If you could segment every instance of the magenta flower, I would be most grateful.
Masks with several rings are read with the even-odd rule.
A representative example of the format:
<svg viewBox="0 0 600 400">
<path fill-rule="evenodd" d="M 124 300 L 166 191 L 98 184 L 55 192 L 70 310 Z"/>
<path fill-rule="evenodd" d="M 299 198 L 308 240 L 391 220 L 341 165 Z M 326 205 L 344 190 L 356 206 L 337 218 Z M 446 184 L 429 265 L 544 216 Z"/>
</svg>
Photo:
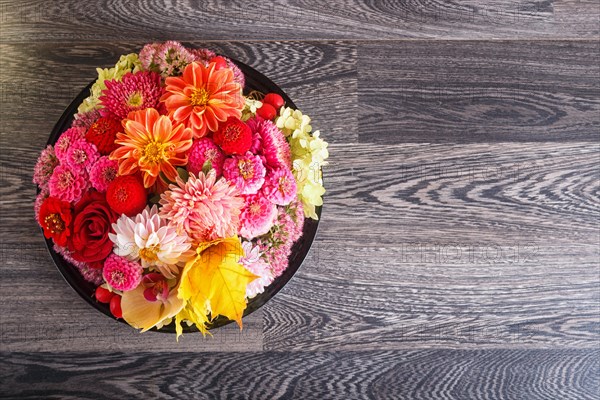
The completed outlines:
<svg viewBox="0 0 600 400">
<path fill-rule="evenodd" d="M 129 291 L 135 289 L 140 283 L 142 279 L 142 267 L 139 263 L 127 260 L 126 258 L 119 256 L 115 254 L 111 254 L 104 262 L 103 276 L 106 282 L 114 289 L 124 291 Z"/>
<path fill-rule="evenodd" d="M 55 197 L 63 201 L 70 202 L 78 202 L 89 187 L 89 182 L 85 173 L 85 172 L 75 170 L 69 166 L 65 165 L 59 165 L 54 170 L 48 184 L 50 196 Z"/>
<path fill-rule="evenodd" d="M 187 168 L 189 172 L 191 172 L 196 175 L 202 170 L 206 161 L 211 161 L 211 166 L 215 171 L 217 176 L 222 176 L 222 169 L 225 158 L 225 156 L 219 147 L 215 144 L 213 140 L 209 138 L 200 138 L 202 139 L 195 140 L 189 153 L 188 164 Z"/>
<path fill-rule="evenodd" d="M 147 72 L 126 73 L 121 80 L 111 80 L 105 81 L 106 89 L 102 91 L 102 96 L 98 97 L 104 107 L 100 112 L 105 116 L 113 115 L 121 119 L 127 118 L 128 114 L 133 111 L 137 111 L 149 108 L 153 108 L 161 110 L 162 105 L 159 100 L 163 93 L 163 89 L 161 85 L 161 78 L 158 73 L 145 71 Z"/>
<path fill-rule="evenodd" d="M 115 160 L 110 160 L 108 156 L 103 156 L 98 159 L 91 168 L 89 176 L 92 187 L 100 192 L 105 192 L 107 189 L 109 184 L 117 177 L 118 169 L 118 162 Z"/>
<path fill-rule="evenodd" d="M 285 168 L 280 168 L 278 169 L 272 170 L 268 173 L 263 186 L 263 191 L 267 199 L 268 199 L 275 204 L 280 205 L 287 205 L 297 196 L 297 185 L 294 177 L 291 171 Z"/>
<path fill-rule="evenodd" d="M 66 155 L 64 162 L 74 170 L 80 172 L 84 171 L 89 172 L 92 167 L 98 159 L 100 155 L 95 145 L 88 142 L 84 139 L 79 139 L 72 143 L 68 149 Z"/>
<path fill-rule="evenodd" d="M 223 176 L 237 187 L 241 194 L 256 194 L 263 185 L 265 180 L 266 170 L 260 157 L 248 152 L 244 155 L 234 156 L 226 159 L 223 165 Z"/>
<path fill-rule="evenodd" d="M 244 196 L 245 204 L 240 216 L 240 224 L 239 235 L 247 239 L 251 239 L 268 233 L 274 223 L 277 216 L 277 207 L 260 192 L 257 194 Z"/>
</svg>

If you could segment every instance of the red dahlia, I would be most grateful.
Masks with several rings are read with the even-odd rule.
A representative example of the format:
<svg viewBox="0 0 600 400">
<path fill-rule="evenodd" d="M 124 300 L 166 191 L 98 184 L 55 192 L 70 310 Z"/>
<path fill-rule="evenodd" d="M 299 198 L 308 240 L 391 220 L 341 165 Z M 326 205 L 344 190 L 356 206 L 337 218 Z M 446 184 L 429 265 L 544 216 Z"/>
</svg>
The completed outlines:
<svg viewBox="0 0 600 400">
<path fill-rule="evenodd" d="M 147 194 L 141 179 L 134 175 L 126 175 L 115 178 L 109 185 L 107 191 L 107 201 L 112 210 L 120 214 L 124 214 L 128 216 L 132 216 L 138 214 L 145 208 L 147 201 Z"/>
<path fill-rule="evenodd" d="M 44 232 L 45 237 L 53 239 L 56 245 L 61 246 L 65 246 L 67 242 L 67 238 L 71 235 L 71 231 L 72 213 L 70 203 L 62 201 L 53 197 L 47 197 L 44 201 L 41 206 L 38 216 L 38 221 Z"/>
<path fill-rule="evenodd" d="M 231 155 L 235 154 L 238 155 L 244 154 L 250 149 L 252 142 L 252 133 L 249 127 L 242 121 L 235 117 L 229 117 L 214 134 L 214 141 L 226 154 Z"/>
<path fill-rule="evenodd" d="M 103 155 L 108 155 L 119 146 L 115 144 L 116 134 L 123 130 L 120 121 L 113 118 L 105 117 L 100 117 L 96 122 L 92 124 L 85 137 L 87 141 L 97 146 L 99 152 Z"/>
</svg>

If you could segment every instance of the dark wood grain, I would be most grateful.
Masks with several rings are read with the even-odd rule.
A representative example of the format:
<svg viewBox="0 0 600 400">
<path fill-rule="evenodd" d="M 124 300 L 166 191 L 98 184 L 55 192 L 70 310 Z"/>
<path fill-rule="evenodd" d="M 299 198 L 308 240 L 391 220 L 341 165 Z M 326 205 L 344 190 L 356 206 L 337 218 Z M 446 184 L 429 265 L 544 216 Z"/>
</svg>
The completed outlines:
<svg viewBox="0 0 600 400">
<path fill-rule="evenodd" d="M 311 352 L 267 352 L 256 354 L 223 353 L 207 354 L 148 353 L 126 354 L 87 353 L 66 356 L 59 353 L 39 354 L 15 353 L 3 354 L 0 370 L 4 378 L 0 384 L 0 398 L 31 399 L 42 397 L 49 399 L 182 398 L 207 399 L 397 399 L 465 399 L 596 400 L 599 387 L 598 364 L 599 350 L 506 350 L 462 351 L 440 350 L 435 351 Z"/>
<path fill-rule="evenodd" d="M 594 38 L 598 36 L 600 11 L 596 0 L 520 0 L 497 0 L 449 2 L 440 0 L 392 1 L 371 0 L 362 2 L 343 1 L 325 2 L 314 0 L 255 2 L 250 6 L 240 0 L 223 2 L 215 1 L 181 1 L 174 3 L 150 0 L 136 2 L 92 1 L 82 3 L 75 0 L 63 1 L 32 0 L 25 2 L 1 2 L 2 42 L 71 40 L 76 41 L 107 41 L 128 38 L 132 40 L 209 40 L 340 39 L 448 38 L 461 39 L 475 37 L 485 39 L 508 38 Z"/>
<path fill-rule="evenodd" d="M 388 42 L 361 43 L 359 48 L 358 77 L 360 140 L 382 143 L 430 142 L 533 142 L 576 140 L 600 140 L 600 42 L 544 41 L 533 42 L 513 41 L 489 42 L 483 41 L 437 42 L 416 41 L 408 43 Z"/>
<path fill-rule="evenodd" d="M 550 143 L 539 144 L 399 145 L 354 144 L 332 146 L 331 166 L 325 169 L 329 192 L 317 240 L 304 267 L 265 311 L 265 348 L 277 350 L 297 347 L 316 350 L 343 349 L 382 349 L 386 348 L 507 346 L 522 347 L 557 345 L 595 347 L 598 342 L 598 225 L 600 210 L 598 172 L 600 149 L 599 143 Z"/>
</svg>

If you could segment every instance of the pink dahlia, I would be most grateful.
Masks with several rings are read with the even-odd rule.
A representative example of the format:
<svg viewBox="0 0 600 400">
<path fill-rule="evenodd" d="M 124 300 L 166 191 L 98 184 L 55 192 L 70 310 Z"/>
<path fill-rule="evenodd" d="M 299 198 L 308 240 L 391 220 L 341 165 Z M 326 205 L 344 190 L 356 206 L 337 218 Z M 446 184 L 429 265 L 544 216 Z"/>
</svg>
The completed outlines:
<svg viewBox="0 0 600 400">
<path fill-rule="evenodd" d="M 223 165 L 223 176 L 237 187 L 241 194 L 254 194 L 258 192 L 265 181 L 266 169 L 260 157 L 248 152 L 244 155 L 234 156 L 226 159 Z"/>
<path fill-rule="evenodd" d="M 195 139 L 189 154 L 188 165 L 187 169 L 196 175 L 201 171 L 206 161 L 211 161 L 211 166 L 215 171 L 217 176 L 221 176 L 223 164 L 225 159 L 225 157 L 223 153 L 211 138 L 202 138 L 197 140 Z"/>
<path fill-rule="evenodd" d="M 270 170 L 265 179 L 265 182 L 263 186 L 263 191 L 268 199 L 275 204 L 280 205 L 287 205 L 297 196 L 297 185 L 294 177 L 291 171 L 286 168 L 278 168 L 280 169 Z"/>
<path fill-rule="evenodd" d="M 47 188 L 49 179 L 53 172 L 55 168 L 59 163 L 59 161 L 52 146 L 48 145 L 41 153 L 34 168 L 33 181 L 35 183 L 42 188 Z"/>
<path fill-rule="evenodd" d="M 196 176 L 191 172 L 187 182 L 184 182 L 177 176 L 177 184 L 171 184 L 166 192 L 162 193 L 160 203 L 162 207 L 160 211 L 161 217 L 165 218 L 175 225 L 180 232 L 186 232 L 192 241 L 196 243 L 234 236 L 238 232 L 240 210 L 244 204 L 243 199 L 239 197 L 235 187 L 222 178 L 217 181 L 215 170 L 210 170 L 206 176 L 202 171 Z"/>
<path fill-rule="evenodd" d="M 85 280 L 94 284 L 97 286 L 103 283 L 102 273 L 102 269 L 91 268 L 87 263 L 75 260 L 72 256 L 72 254 L 66 247 L 62 247 L 54 244 L 54 250 L 63 257 L 64 260 L 76 267 Z"/>
<path fill-rule="evenodd" d="M 84 128 L 86 132 L 101 116 L 101 113 L 96 109 L 90 111 L 76 114 L 73 121 L 72 126 L 79 128 Z"/>
<path fill-rule="evenodd" d="M 95 145 L 88 142 L 84 139 L 79 139 L 72 143 L 70 147 L 68 148 L 64 162 L 74 170 L 79 171 L 84 171 L 89 172 L 91 168 L 98 159 L 100 155 Z"/>
<path fill-rule="evenodd" d="M 90 170 L 89 177 L 92 187 L 100 192 L 105 192 L 107 189 L 109 184 L 116 178 L 118 171 L 118 163 L 116 160 L 112 160 L 107 156 L 103 156 L 98 159 L 94 164 Z"/>
<path fill-rule="evenodd" d="M 63 132 L 57 141 L 54 146 L 56 157 L 63 162 L 66 158 L 67 151 L 74 142 L 80 139 L 83 139 L 86 131 L 86 129 L 82 127 L 72 127 Z"/>
<path fill-rule="evenodd" d="M 251 239 L 268 233 L 277 218 L 277 207 L 265 197 L 261 192 L 257 194 L 244 196 L 245 204 L 242 210 L 240 217 L 241 222 L 239 231 L 239 235 L 247 239 Z"/>
<path fill-rule="evenodd" d="M 240 260 L 240 263 L 248 270 L 259 277 L 246 286 L 246 297 L 251 298 L 263 292 L 265 287 L 271 284 L 274 280 L 274 276 L 269 265 L 261 256 L 259 245 L 255 246 L 250 242 L 243 242 L 242 247 L 244 251 L 244 254 Z"/>
<path fill-rule="evenodd" d="M 129 291 L 134 289 L 138 286 L 142 279 L 142 267 L 139 263 L 128 260 L 125 258 L 112 253 L 104 262 L 103 275 L 106 282 L 114 289 L 124 291 Z"/>
<path fill-rule="evenodd" d="M 258 135 L 259 139 L 253 137 L 253 145 L 250 149 L 259 154 L 264 156 L 268 165 L 274 168 L 284 167 L 291 168 L 291 152 L 290 147 L 283 134 L 272 121 L 257 118 L 253 118 L 245 122 L 250 128 L 254 135 Z"/>
<path fill-rule="evenodd" d="M 130 112 L 151 108 L 161 109 L 159 100 L 163 93 L 160 75 L 154 72 L 147 72 L 128 73 L 120 80 L 111 80 L 105 81 L 106 89 L 102 91 L 102 96 L 98 97 L 104 107 L 100 112 L 105 116 L 115 115 L 120 119 L 126 118 Z"/>
<path fill-rule="evenodd" d="M 49 182 L 49 192 L 51 196 L 67 202 L 77 202 L 89 188 L 89 183 L 86 175 L 84 171 L 78 171 L 67 165 L 63 165 L 61 164 L 55 168 Z"/>
</svg>

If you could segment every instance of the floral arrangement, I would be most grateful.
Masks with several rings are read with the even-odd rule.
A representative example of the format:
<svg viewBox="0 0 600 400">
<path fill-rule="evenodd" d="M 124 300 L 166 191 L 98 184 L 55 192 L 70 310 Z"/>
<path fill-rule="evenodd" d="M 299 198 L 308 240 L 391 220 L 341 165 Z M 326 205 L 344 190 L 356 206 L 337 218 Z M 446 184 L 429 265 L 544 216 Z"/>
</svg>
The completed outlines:
<svg viewBox="0 0 600 400">
<path fill-rule="evenodd" d="M 46 238 L 51 239 L 55 250 L 96 287 L 95 300 L 108 304 L 114 316 L 143 331 L 164 326 L 174 321 L 178 337 L 183 331 L 183 324 L 194 325 L 204 334 L 217 316 L 222 315 L 242 325 L 242 316 L 249 299 L 263 292 L 287 267 L 292 245 L 301 237 L 305 218 L 318 219 L 315 208 L 321 205 L 324 192 L 320 170 L 328 158 L 327 144 L 311 126 L 309 117 L 285 105 L 283 98 L 275 93 L 244 93 L 245 76 L 234 62 L 207 49 L 188 49 L 175 41 L 145 45 L 140 53 L 123 55 L 112 69 L 98 69 L 98 78 L 75 115 L 71 127 L 62 133 L 54 145 L 48 145 L 41 153 L 35 167 L 33 179 L 40 189 L 35 204 L 35 216 Z"/>
</svg>

